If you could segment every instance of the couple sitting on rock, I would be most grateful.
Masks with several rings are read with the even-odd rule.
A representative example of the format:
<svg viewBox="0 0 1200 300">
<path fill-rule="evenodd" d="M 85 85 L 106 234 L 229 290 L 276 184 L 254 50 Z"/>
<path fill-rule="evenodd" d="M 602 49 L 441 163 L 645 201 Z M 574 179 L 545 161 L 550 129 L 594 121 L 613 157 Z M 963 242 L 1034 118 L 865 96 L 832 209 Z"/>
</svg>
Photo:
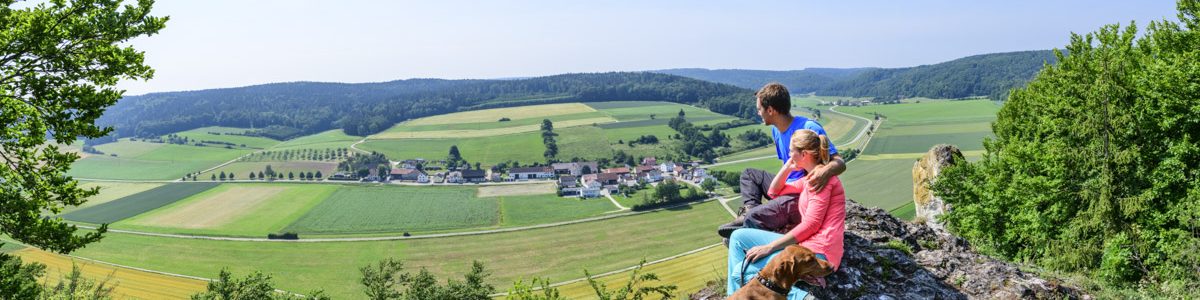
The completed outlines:
<svg viewBox="0 0 1200 300">
<path fill-rule="evenodd" d="M 845 164 L 819 124 L 808 118 L 790 115 L 791 100 L 787 90 L 782 84 L 770 83 L 756 93 L 758 113 L 767 125 L 771 126 L 778 158 L 785 163 L 774 176 L 762 170 L 746 169 L 741 176 L 740 185 L 743 204 L 735 221 L 718 227 L 718 234 L 724 238 L 729 249 L 727 293 L 734 299 L 772 298 L 803 299 L 808 293 L 793 285 L 801 280 L 818 285 L 825 285 L 822 277 L 834 271 L 839 266 L 843 252 L 845 209 L 845 196 L 841 181 L 836 177 L 845 170 Z M 770 200 L 760 205 L 760 200 L 764 195 Z"/>
</svg>

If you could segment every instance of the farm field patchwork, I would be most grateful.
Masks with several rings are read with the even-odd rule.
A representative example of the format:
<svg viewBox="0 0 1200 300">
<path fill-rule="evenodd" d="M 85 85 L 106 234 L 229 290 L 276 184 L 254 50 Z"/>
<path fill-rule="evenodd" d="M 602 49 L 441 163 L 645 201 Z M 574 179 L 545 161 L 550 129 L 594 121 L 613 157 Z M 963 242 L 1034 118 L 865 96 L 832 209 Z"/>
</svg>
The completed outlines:
<svg viewBox="0 0 1200 300">
<path fill-rule="evenodd" d="M 163 183 L 142 183 L 120 182 L 86 181 L 80 181 L 82 188 L 100 187 L 100 190 L 98 194 L 88 198 L 86 202 L 82 205 L 77 207 L 68 207 L 64 208 L 64 213 L 67 213 L 94 206 L 105 203 L 131 195 L 155 188 L 163 185 Z"/>
<path fill-rule="evenodd" d="M 205 191 L 217 186 L 217 183 L 203 182 L 173 183 L 164 185 L 112 201 L 64 214 L 63 218 L 72 221 L 96 224 L 107 223 L 112 223 L 147 212 Z"/>
<path fill-rule="evenodd" d="M 75 252 L 78 256 L 126 265 L 194 276 L 213 277 L 224 267 L 241 277 L 257 269 L 274 276 L 281 289 L 301 292 L 320 287 L 337 299 L 361 296 L 358 268 L 391 257 L 405 261 L 407 269 L 414 271 L 424 267 L 441 279 L 458 276 L 469 269 L 471 260 L 480 260 L 494 275 L 486 280 L 502 289 L 508 287 L 517 279 L 536 274 L 556 282 L 582 277 L 584 268 L 599 273 L 628 267 L 643 258 L 654 260 L 696 249 L 717 242 L 710 229 L 729 220 L 729 215 L 715 200 L 686 207 L 598 221 L 547 228 L 491 234 L 425 239 L 367 242 L 309 243 L 256 243 L 167 238 L 114 233 L 109 233 L 105 239 Z"/>
<path fill-rule="evenodd" d="M 341 186 L 326 184 L 273 183 L 235 183 L 221 185 L 217 187 L 155 210 L 113 224 L 113 228 L 153 232 L 188 234 L 242 236 L 262 237 L 269 233 L 277 233 L 330 195 Z"/>
</svg>

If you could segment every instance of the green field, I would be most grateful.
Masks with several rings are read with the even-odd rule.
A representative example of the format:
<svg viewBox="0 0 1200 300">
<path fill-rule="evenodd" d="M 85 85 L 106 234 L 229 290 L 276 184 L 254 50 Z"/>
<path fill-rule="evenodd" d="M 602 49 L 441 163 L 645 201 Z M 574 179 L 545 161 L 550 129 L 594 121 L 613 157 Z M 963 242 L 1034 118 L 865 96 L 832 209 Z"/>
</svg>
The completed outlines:
<svg viewBox="0 0 1200 300">
<path fill-rule="evenodd" d="M 509 160 L 519 161 L 524 163 L 544 161 L 543 153 L 545 149 L 540 133 L 534 132 L 497 136 L 470 138 L 425 139 L 369 139 L 357 147 L 367 151 L 376 151 L 382 153 L 392 160 L 399 160 L 419 158 L 430 160 L 436 160 L 445 159 L 448 155 L 450 146 L 457 145 L 463 158 L 469 162 L 480 162 L 484 165 L 490 165 Z"/>
<path fill-rule="evenodd" d="M 186 174 L 200 171 L 234 159 L 252 151 L 248 149 L 227 149 L 220 147 L 203 147 L 197 146 L 153 143 L 123 139 L 121 141 L 95 146 L 106 155 L 89 155 L 73 164 L 68 175 L 80 178 L 138 180 L 168 180 L 181 178 Z"/>
<path fill-rule="evenodd" d="M 192 183 L 176 183 L 168 184 L 115 200 L 65 214 L 63 218 L 68 220 L 93 224 L 112 223 L 150 211 L 183 199 L 212 188 L 218 185 L 217 183 L 201 182 Z"/>
<path fill-rule="evenodd" d="M 514 196 L 497 197 L 501 208 L 500 224 L 505 227 L 533 225 L 567 221 L 588 217 L 600 215 L 604 213 L 619 210 L 606 198 L 591 198 L 587 199 L 559 197 L 553 194 L 546 195 Z"/>
<path fill-rule="evenodd" d="M 715 201 L 692 206 L 618 218 L 548 228 L 491 234 L 425 239 L 367 242 L 300 243 L 260 243 L 169 238 L 110 233 L 101 241 L 72 253 L 78 256 L 159 271 L 212 278 L 225 268 L 240 276 L 256 271 L 272 274 L 281 289 L 302 292 L 320 287 L 337 299 L 361 297 L 359 268 L 389 256 L 402 260 L 410 271 L 424 267 L 443 280 L 449 276 L 457 278 L 468 269 L 472 260 L 480 260 L 494 275 L 486 280 L 503 290 L 517 279 L 533 275 L 544 276 L 555 282 L 582 277 L 584 268 L 597 273 L 628 267 L 644 258 L 654 260 L 717 243 L 711 229 L 731 218 Z"/>
<path fill-rule="evenodd" d="M 341 188 L 289 226 L 284 230 L 303 234 L 337 234 L 383 232 L 409 232 L 443 230 L 462 228 L 492 226 L 499 223 L 499 206 L 495 198 L 475 198 L 475 189 L 459 187 L 347 186 Z"/>
<path fill-rule="evenodd" d="M 747 161 L 732 164 L 722 165 L 710 168 L 712 170 L 719 170 L 741 174 L 746 168 L 751 168 L 763 170 L 771 174 L 773 174 L 781 168 L 783 163 L 778 159 L 774 157 L 766 158 Z"/>
<path fill-rule="evenodd" d="M 165 233 L 262 237 L 269 233 L 281 232 L 283 228 L 292 223 L 335 191 L 340 186 L 325 184 L 247 183 L 224 184 L 160 208 L 112 224 L 112 228 Z M 253 196 L 257 193 L 264 194 L 257 198 Z"/>
</svg>

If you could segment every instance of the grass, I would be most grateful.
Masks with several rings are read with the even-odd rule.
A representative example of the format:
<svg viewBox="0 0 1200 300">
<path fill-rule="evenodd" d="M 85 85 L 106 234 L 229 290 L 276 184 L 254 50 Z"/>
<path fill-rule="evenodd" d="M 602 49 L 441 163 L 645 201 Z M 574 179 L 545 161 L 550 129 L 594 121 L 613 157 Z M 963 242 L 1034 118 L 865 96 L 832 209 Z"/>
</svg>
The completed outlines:
<svg viewBox="0 0 1200 300">
<path fill-rule="evenodd" d="M 483 137 L 501 135 L 532 132 L 540 132 L 541 122 L 537 124 L 491 128 L 469 129 L 439 130 L 423 131 L 387 131 L 371 136 L 372 139 L 408 139 L 431 138 L 446 138 L 450 137 L 461 138 Z M 596 118 L 574 119 L 561 121 L 553 123 L 555 129 L 578 126 L 616 122 L 617 121 L 609 117 L 594 117 Z M 499 122 L 500 126 L 507 122 Z M 470 124 L 482 124 L 480 123 L 467 123 Z"/>
<path fill-rule="evenodd" d="M 79 256 L 155 270 L 213 278 L 224 267 L 241 276 L 257 269 L 273 275 L 280 288 L 291 291 L 306 291 L 320 287 L 336 298 L 361 297 L 358 268 L 391 256 L 403 260 L 411 271 L 424 267 L 442 279 L 459 276 L 469 270 L 472 259 L 480 261 L 494 274 L 486 281 L 506 290 L 518 278 L 534 275 L 547 277 L 554 282 L 581 277 L 584 268 L 598 273 L 624 268 L 635 264 L 642 259 L 655 260 L 716 243 L 711 229 L 728 220 L 730 215 L 714 201 L 682 208 L 550 228 L 491 234 L 427 239 L 366 242 L 312 243 L 256 243 L 167 238 L 114 233 L 107 234 L 105 239 L 74 252 Z"/>
<path fill-rule="evenodd" d="M 619 203 L 624 207 L 631 208 L 635 205 L 642 204 L 644 201 L 644 197 L 649 197 L 653 196 L 654 191 L 653 187 L 648 187 L 648 188 L 640 190 L 632 194 L 628 198 L 620 195 L 613 195 L 612 197 Z"/>
<path fill-rule="evenodd" d="M 341 187 L 329 197 L 286 228 L 285 231 L 307 234 L 330 234 L 388 232 L 414 232 L 490 226 L 498 224 L 499 206 L 495 198 L 475 198 L 475 188 L 455 187 L 423 187 L 346 185 Z"/>
<path fill-rule="evenodd" d="M 847 197 L 854 200 L 867 207 L 878 207 L 888 211 L 904 205 L 913 201 L 913 185 L 911 173 L 915 159 L 884 159 L 882 160 L 856 160 L 847 164 L 847 170 L 841 176 Z"/>
<path fill-rule="evenodd" d="M 63 213 L 67 213 L 94 206 L 105 203 L 164 185 L 161 183 L 138 183 L 116 182 L 84 181 L 80 181 L 81 187 L 85 188 L 100 187 L 99 194 L 93 196 L 87 199 L 88 201 L 81 205 L 76 207 L 65 207 Z"/>
<path fill-rule="evenodd" d="M 881 130 L 881 133 L 877 136 L 872 138 L 865 153 L 876 154 L 905 153 L 923 153 L 929 150 L 933 146 L 939 144 L 950 144 L 958 146 L 961 151 L 983 150 L 982 140 L 993 135 L 989 132 L 946 133 L 938 134 L 910 135 L 894 135 Z"/>
<path fill-rule="evenodd" d="M 109 280 L 106 285 L 114 288 L 110 295 L 115 299 L 188 299 L 190 295 L 204 291 L 207 285 L 206 281 L 159 274 L 143 271 L 117 267 L 79 259 L 52 253 L 32 248 L 13 252 L 25 262 L 36 262 L 46 265 L 46 272 L 41 279 L 42 283 L 52 286 L 69 274 L 75 265 L 80 269 L 81 277 L 98 282 Z"/>
<path fill-rule="evenodd" d="M 604 119 L 608 122 L 616 122 L 603 113 L 596 111 L 583 112 L 545 116 L 544 118 L 534 118 L 520 119 L 501 122 L 498 120 L 504 116 L 495 115 L 493 119 L 482 122 L 438 124 L 428 125 L 414 125 L 409 122 L 397 124 L 384 132 L 409 132 L 432 131 L 461 130 L 478 130 L 519 127 L 534 126 L 533 130 L 540 130 L 540 126 L 544 119 L 550 119 L 554 124 L 556 129 L 564 126 L 560 126 L 562 122 L 589 119 Z M 528 109 L 536 109 L 541 106 L 532 106 Z"/>
<path fill-rule="evenodd" d="M 340 186 L 323 184 L 253 183 L 225 184 L 155 210 L 113 224 L 113 228 L 153 232 L 187 234 L 263 237 L 267 234 L 280 232 L 334 192 Z M 245 204 L 241 208 L 235 209 L 240 202 L 251 202 L 254 192 L 271 191 L 253 205 Z M 201 221 L 210 221 L 207 225 Z"/>
<path fill-rule="evenodd" d="M 628 121 L 647 120 L 651 119 L 650 115 L 654 115 L 654 119 L 661 119 L 665 122 L 676 116 L 680 110 L 684 111 L 685 117 L 694 120 L 699 120 L 705 118 L 727 118 L 731 120 L 735 118 L 716 113 L 697 107 L 668 102 L 646 101 L 624 101 L 616 103 L 610 102 L 587 103 L 587 105 L 600 111 L 622 122 Z"/>
<path fill-rule="evenodd" d="M 106 203 L 64 214 L 63 218 L 68 220 L 93 224 L 112 223 L 147 212 L 186 198 L 217 186 L 217 183 L 201 182 L 194 183 L 176 183 L 168 184 L 115 200 Z"/>
<path fill-rule="evenodd" d="M 607 198 L 591 198 L 587 199 L 559 197 L 553 194 L 545 195 L 517 196 L 509 196 L 497 197 L 501 210 L 500 224 L 505 227 L 543 224 L 573 220 L 600 215 L 606 212 L 618 210 Z"/>
<path fill-rule="evenodd" d="M 782 166 L 783 162 L 773 156 L 769 158 L 759 159 L 732 164 L 722 165 L 710 168 L 712 170 L 720 170 L 740 174 L 747 168 L 753 168 L 766 171 L 771 174 L 773 174 L 779 170 Z"/>
<path fill-rule="evenodd" d="M 719 158 L 718 162 L 729 161 L 733 161 L 737 160 L 746 159 L 768 157 L 777 157 L 777 153 L 775 148 L 773 144 L 765 147 L 754 149 L 744 151 L 735 153 Z"/>
<path fill-rule="evenodd" d="M 889 211 L 892 215 L 899 219 L 907 221 L 912 221 L 916 214 L 915 203 L 909 201 L 909 203 Z"/>
<path fill-rule="evenodd" d="M 463 158 L 471 163 L 478 162 L 489 166 L 501 162 L 509 160 L 519 161 L 524 163 L 544 161 L 543 153 L 545 149 L 540 133 L 532 132 L 508 135 L 471 138 L 424 139 L 406 139 L 368 140 L 357 147 L 369 151 L 376 151 L 382 153 L 392 160 L 399 160 L 421 158 L 432 160 L 445 159 L 448 155 L 450 146 L 457 145 Z"/>
<path fill-rule="evenodd" d="M 178 179 L 189 173 L 197 172 L 234 159 L 252 151 L 248 149 L 228 149 L 216 147 L 204 147 L 184 145 L 148 143 L 137 141 L 122 140 L 122 141 L 96 146 L 107 155 L 93 155 L 74 163 L 68 175 L 81 178 L 138 180 L 163 180 Z M 109 156 L 110 153 L 118 156 Z"/>
<path fill-rule="evenodd" d="M 1000 106 L 989 100 L 966 100 L 962 101 L 927 101 L 920 103 L 907 103 L 888 105 L 876 105 L 857 107 L 839 107 L 838 111 L 855 114 L 869 119 L 873 119 L 872 111 L 885 115 L 888 119 L 884 126 L 896 126 L 919 125 L 934 123 L 960 123 L 989 122 L 995 119 L 995 115 Z"/>
</svg>

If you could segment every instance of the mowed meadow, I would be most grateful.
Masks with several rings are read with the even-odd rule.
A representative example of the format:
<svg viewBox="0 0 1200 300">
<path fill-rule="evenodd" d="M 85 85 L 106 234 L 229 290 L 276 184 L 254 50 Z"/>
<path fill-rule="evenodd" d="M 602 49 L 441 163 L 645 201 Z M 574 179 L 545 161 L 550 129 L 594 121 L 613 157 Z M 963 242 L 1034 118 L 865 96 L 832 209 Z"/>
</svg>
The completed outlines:
<svg viewBox="0 0 1200 300">
<path fill-rule="evenodd" d="M 86 225 L 108 224 L 114 229 L 170 234 L 263 238 L 272 233 L 294 232 L 304 237 L 388 236 L 493 229 L 554 223 L 598 216 L 620 210 L 606 198 L 559 198 L 552 183 L 486 186 L 421 186 L 280 182 L 249 182 L 225 183 L 201 181 L 160 184 L 144 191 L 65 213 L 61 216 L 68 221 Z M 107 193 L 127 193 L 114 187 L 100 194 L 105 198 L 114 198 Z M 130 183 L 98 183 L 122 186 Z"/>
</svg>

